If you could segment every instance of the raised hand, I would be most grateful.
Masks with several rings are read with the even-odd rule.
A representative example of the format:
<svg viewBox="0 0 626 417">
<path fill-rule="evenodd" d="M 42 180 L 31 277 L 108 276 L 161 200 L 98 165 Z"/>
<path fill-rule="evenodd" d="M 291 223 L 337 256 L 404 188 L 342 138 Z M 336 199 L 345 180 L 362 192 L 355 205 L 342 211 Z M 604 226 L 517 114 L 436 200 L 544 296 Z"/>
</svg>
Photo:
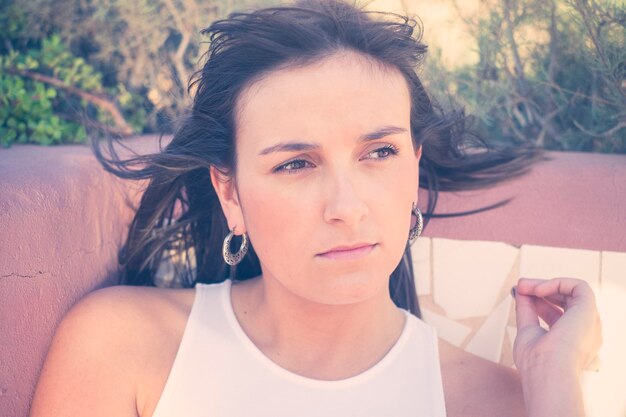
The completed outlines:
<svg viewBox="0 0 626 417">
<path fill-rule="evenodd" d="M 521 377 L 525 400 L 529 416 L 583 416 L 584 412 L 579 376 L 581 371 L 595 358 L 602 342 L 600 317 L 597 310 L 593 291 L 585 281 L 571 278 L 557 278 L 549 280 L 529 279 L 520 279 L 515 289 L 517 325 L 518 330 L 513 350 L 513 357 Z M 549 327 L 548 331 L 540 326 L 539 318 L 543 319 Z"/>
</svg>

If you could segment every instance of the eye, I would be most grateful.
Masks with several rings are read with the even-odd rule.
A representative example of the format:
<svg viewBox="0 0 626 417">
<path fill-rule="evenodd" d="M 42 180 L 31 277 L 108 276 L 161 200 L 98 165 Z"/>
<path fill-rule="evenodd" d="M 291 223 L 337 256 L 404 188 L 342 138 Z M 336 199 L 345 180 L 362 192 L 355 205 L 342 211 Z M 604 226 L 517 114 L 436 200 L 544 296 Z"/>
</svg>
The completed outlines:
<svg viewBox="0 0 626 417">
<path fill-rule="evenodd" d="M 295 173 L 304 169 L 309 168 L 315 166 L 308 161 L 301 159 L 297 159 L 288 162 L 275 168 L 274 168 L 273 172 L 278 173 L 285 172 L 290 174 Z"/>
<path fill-rule="evenodd" d="M 366 155 L 366 159 L 377 159 L 381 160 L 386 159 L 389 157 L 397 154 L 398 150 L 395 146 L 391 145 L 386 145 L 382 147 L 374 150 L 375 151 L 370 152 Z"/>
</svg>

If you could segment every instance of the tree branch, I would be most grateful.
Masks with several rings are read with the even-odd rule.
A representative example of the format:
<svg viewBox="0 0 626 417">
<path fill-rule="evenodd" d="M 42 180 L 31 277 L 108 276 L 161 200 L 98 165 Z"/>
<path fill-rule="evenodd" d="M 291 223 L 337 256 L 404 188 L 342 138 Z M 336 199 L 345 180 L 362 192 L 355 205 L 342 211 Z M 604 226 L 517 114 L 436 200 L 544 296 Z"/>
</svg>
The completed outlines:
<svg viewBox="0 0 626 417">
<path fill-rule="evenodd" d="M 617 91 L 624 97 L 626 94 L 622 88 L 622 80 L 618 80 L 610 69 L 610 64 L 602 45 L 598 38 L 596 31 L 592 25 L 592 18 L 586 0 L 576 0 L 576 10 L 578 11 L 582 18 L 583 23 L 591 39 L 597 53 L 608 75 L 608 77 L 613 83 Z"/>
<path fill-rule="evenodd" d="M 573 120 L 573 124 L 580 130 L 584 133 L 594 137 L 605 137 L 610 135 L 620 130 L 621 129 L 626 128 L 626 121 L 621 122 L 619 123 L 615 126 L 606 131 L 601 133 L 589 131 L 581 125 L 575 120 Z"/>
<path fill-rule="evenodd" d="M 8 73 L 25 77 L 56 87 L 78 96 L 93 104 L 99 108 L 107 112 L 112 118 L 115 125 L 115 131 L 124 136 L 129 136 L 134 133 L 133 129 L 126 121 L 116 105 L 112 101 L 100 94 L 90 93 L 73 86 L 65 84 L 62 80 L 38 73 L 12 68 L 4 68 Z"/>
<path fill-rule="evenodd" d="M 165 0 L 164 2 L 167 8 L 174 20 L 176 28 L 181 34 L 182 38 L 175 53 L 170 55 L 170 59 L 172 60 L 177 73 L 180 84 L 184 88 L 186 81 L 188 81 L 188 73 L 184 64 L 184 56 L 191 40 L 192 34 L 175 5 L 173 4 L 172 0 Z"/>
<path fill-rule="evenodd" d="M 526 92 L 525 78 L 523 67 L 516 40 L 515 41 L 513 24 L 511 14 L 511 7 L 510 0 L 503 0 L 503 13 L 506 24 L 506 28 L 505 32 L 508 39 L 513 57 L 516 75 L 524 96 Z"/>
</svg>

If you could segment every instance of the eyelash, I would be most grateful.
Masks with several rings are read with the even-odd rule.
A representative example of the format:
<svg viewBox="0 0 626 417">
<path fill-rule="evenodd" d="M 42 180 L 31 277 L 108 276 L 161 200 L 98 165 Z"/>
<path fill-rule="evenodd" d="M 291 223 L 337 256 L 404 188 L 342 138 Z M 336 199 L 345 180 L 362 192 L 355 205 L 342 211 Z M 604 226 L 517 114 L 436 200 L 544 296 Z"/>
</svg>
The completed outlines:
<svg viewBox="0 0 626 417">
<path fill-rule="evenodd" d="M 311 163 L 303 159 L 296 159 L 290 161 L 275 168 L 272 172 L 279 173 L 285 172 L 289 174 L 295 173 L 306 168 L 301 164 L 307 164 L 312 165 Z M 368 155 L 373 153 L 385 151 L 389 153 L 385 156 L 376 158 L 370 158 L 373 160 L 381 161 L 398 154 L 398 150 L 395 146 L 391 145 L 386 145 L 370 152 Z M 301 166 L 298 168 L 286 168 L 293 164 L 297 164 Z"/>
</svg>

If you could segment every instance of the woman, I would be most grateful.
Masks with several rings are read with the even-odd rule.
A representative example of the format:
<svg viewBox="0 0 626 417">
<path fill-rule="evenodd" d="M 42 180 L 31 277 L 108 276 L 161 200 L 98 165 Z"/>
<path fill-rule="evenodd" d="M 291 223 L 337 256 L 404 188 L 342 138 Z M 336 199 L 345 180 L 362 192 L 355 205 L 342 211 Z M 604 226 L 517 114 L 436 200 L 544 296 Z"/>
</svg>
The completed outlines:
<svg viewBox="0 0 626 417">
<path fill-rule="evenodd" d="M 421 215 L 417 207 L 419 177 L 431 193 L 427 214 L 431 217 L 438 189 L 465 189 L 488 185 L 523 173 L 537 152 L 526 149 L 492 149 L 463 131 L 463 114 L 445 115 L 432 104 L 414 70 L 425 52 L 412 20 L 379 19 L 339 1 L 301 1 L 295 5 L 232 15 L 203 31 L 212 37 L 207 60 L 193 84 L 195 95 L 191 113 L 161 153 L 121 161 L 111 147 L 112 160 L 95 151 L 106 168 L 124 178 L 149 179 L 121 257 L 126 285 L 95 291 L 71 310 L 58 329 L 37 389 L 30 415 L 155 416 L 333 415 L 376 416 L 583 416 L 579 374 L 600 345 L 600 325 L 591 290 L 584 282 L 572 279 L 520 280 L 516 288 L 518 331 L 514 352 L 517 372 L 466 353 L 436 338 L 432 328 L 420 320 L 408 245 L 421 232 Z M 151 288 L 165 253 L 173 250 L 191 260 L 176 275 L 183 289 Z M 547 333 L 538 325 L 540 316 L 552 327 Z"/>
</svg>

